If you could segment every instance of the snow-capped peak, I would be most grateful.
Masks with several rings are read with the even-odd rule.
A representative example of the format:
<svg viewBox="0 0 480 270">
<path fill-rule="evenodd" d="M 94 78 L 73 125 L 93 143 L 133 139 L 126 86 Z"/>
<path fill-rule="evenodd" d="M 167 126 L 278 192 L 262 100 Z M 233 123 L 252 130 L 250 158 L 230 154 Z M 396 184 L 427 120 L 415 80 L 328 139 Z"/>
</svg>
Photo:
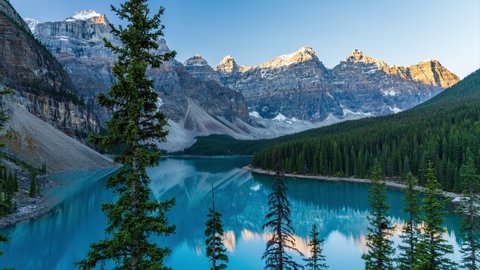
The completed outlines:
<svg viewBox="0 0 480 270">
<path fill-rule="evenodd" d="M 202 58 L 202 56 L 198 53 L 197 52 L 194 56 L 186 60 L 184 63 L 185 66 L 208 66 L 208 64 L 206 60 Z"/>
<path fill-rule="evenodd" d="M 293 64 L 305 62 L 313 60 L 318 60 L 316 53 L 311 47 L 305 46 L 292 53 L 288 54 L 282 55 L 274 59 L 257 66 L 238 66 L 235 61 L 233 57 L 230 55 L 225 56 L 218 66 L 214 70 L 230 73 L 233 71 L 237 71 L 244 72 L 254 69 L 258 68 L 265 69 L 271 69 L 278 68 L 291 65 Z"/>
<path fill-rule="evenodd" d="M 27 24 L 32 33 L 34 33 L 36 26 L 41 23 L 41 22 L 35 19 L 31 18 L 24 18 L 24 20 Z"/>
<path fill-rule="evenodd" d="M 317 59 L 317 56 L 315 52 L 311 47 L 305 46 L 290 54 L 288 54 L 282 55 L 278 57 L 259 66 L 261 68 L 277 68 L 303 62 L 311 61 L 312 60 Z M 254 68 L 256 67 L 252 67 L 250 68 Z"/>
<path fill-rule="evenodd" d="M 76 12 L 74 15 L 73 15 L 65 20 L 69 22 L 74 21 L 79 21 L 77 20 L 84 21 L 88 21 L 94 18 L 99 18 L 94 22 L 101 23 L 105 23 L 105 17 L 104 15 L 93 10 L 84 10 Z"/>
<path fill-rule="evenodd" d="M 283 123 L 292 124 L 295 122 L 302 122 L 294 117 L 290 118 L 287 117 L 281 113 L 277 113 L 279 114 L 274 118 L 271 120 Z"/>
<path fill-rule="evenodd" d="M 298 58 L 298 56 L 312 56 L 310 57 L 316 56 L 316 52 L 310 47 L 305 46 L 303 47 L 302 47 L 293 53 L 279 56 L 278 58 L 280 59 L 284 59 L 285 60 L 290 61 L 293 59 Z"/>
</svg>

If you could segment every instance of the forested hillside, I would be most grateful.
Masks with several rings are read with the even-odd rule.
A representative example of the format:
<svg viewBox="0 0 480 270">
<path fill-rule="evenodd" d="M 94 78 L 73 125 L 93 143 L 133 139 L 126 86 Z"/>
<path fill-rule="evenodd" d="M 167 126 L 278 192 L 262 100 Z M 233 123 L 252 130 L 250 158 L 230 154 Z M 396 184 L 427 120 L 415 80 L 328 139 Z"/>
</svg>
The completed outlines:
<svg viewBox="0 0 480 270">
<path fill-rule="evenodd" d="M 428 162 L 433 160 L 439 178 L 444 189 L 456 191 L 460 188 L 459 174 L 460 168 L 464 163 L 467 150 L 473 153 L 478 168 L 480 164 L 480 69 L 431 100 L 406 112 L 391 116 L 347 122 L 328 127 L 322 128 L 283 138 L 277 141 L 286 172 L 293 173 L 365 178 L 369 176 L 375 159 L 378 158 L 387 177 L 399 177 L 405 174 L 407 170 L 411 170 L 413 174 L 419 177 L 420 184 L 424 184 Z M 267 169 L 272 169 L 273 146 L 254 154 L 252 166 Z"/>
</svg>

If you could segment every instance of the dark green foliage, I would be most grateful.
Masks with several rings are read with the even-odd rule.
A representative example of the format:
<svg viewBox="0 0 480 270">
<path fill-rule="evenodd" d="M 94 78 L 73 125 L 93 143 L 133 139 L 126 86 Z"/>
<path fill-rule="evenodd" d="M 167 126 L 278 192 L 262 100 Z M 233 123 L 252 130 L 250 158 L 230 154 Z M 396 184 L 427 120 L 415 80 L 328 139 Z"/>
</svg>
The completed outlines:
<svg viewBox="0 0 480 270">
<path fill-rule="evenodd" d="M 12 185 L 12 189 L 14 192 L 18 192 L 19 191 L 18 182 L 18 178 L 17 173 L 15 170 L 12 174 L 11 181 Z"/>
<path fill-rule="evenodd" d="M 268 146 L 273 145 L 273 141 L 269 140 L 245 140 L 239 141 L 227 135 L 209 135 L 211 136 L 200 137 L 196 138 L 196 142 L 190 147 L 180 152 L 174 154 L 191 155 L 199 155 L 197 154 L 206 155 L 251 155 L 256 152 Z"/>
<path fill-rule="evenodd" d="M 46 163 L 43 163 L 41 169 L 40 170 L 41 174 L 45 175 L 47 172 L 47 170 Z"/>
<path fill-rule="evenodd" d="M 426 171 L 429 159 L 434 162 L 437 176 L 443 189 L 460 192 L 461 186 L 459 175 L 461 166 L 465 164 L 465 153 L 468 147 L 474 153 L 480 153 L 480 70 L 467 77 L 456 85 L 448 89 L 428 102 L 410 110 L 395 115 L 351 121 L 283 137 L 273 140 L 281 143 L 278 147 L 284 166 L 285 172 L 290 173 L 366 178 L 373 167 L 375 157 L 379 159 L 385 176 L 397 178 L 404 176 L 410 171 L 419 181 L 420 186 L 426 183 Z M 272 170 L 272 158 L 274 149 L 270 147 L 255 154 L 252 160 L 252 166 Z M 263 145 L 267 147 L 271 146 L 271 141 L 267 140 L 254 145 L 249 144 L 248 148 L 254 151 Z M 230 149 L 242 148 L 247 142 L 230 142 Z M 480 168 L 480 157 L 474 160 L 476 166 Z M 407 163 L 410 163 L 408 171 L 404 168 Z"/>
<path fill-rule="evenodd" d="M 41 168 L 36 168 L 23 161 L 18 159 L 14 156 L 6 153 L 0 153 L 0 158 L 14 163 L 30 173 L 34 173 L 38 175 L 43 175 L 42 170 Z"/>
<path fill-rule="evenodd" d="M 329 268 L 325 262 L 326 259 L 322 252 L 323 239 L 319 239 L 319 233 L 316 225 L 313 225 L 312 230 L 310 235 L 310 239 L 308 243 L 308 246 L 310 249 L 311 256 L 303 260 L 306 262 L 306 269 L 309 270 L 325 270 Z"/>
<path fill-rule="evenodd" d="M 276 172 L 274 185 L 272 193 L 268 196 L 269 213 L 265 216 L 266 222 L 263 227 L 265 229 L 269 229 L 273 234 L 272 238 L 268 240 L 265 252 L 262 257 L 266 262 L 264 269 L 277 270 L 290 270 L 303 269 L 303 266 L 294 261 L 292 257 L 287 252 L 287 250 L 303 255 L 295 246 L 295 241 L 293 237 L 294 233 L 291 223 L 289 202 L 286 196 L 286 188 L 283 174 L 281 171 L 281 167 L 278 152 L 275 152 Z"/>
<path fill-rule="evenodd" d="M 167 119 L 157 108 L 158 94 L 153 88 L 153 82 L 145 76 L 149 67 L 159 67 L 161 63 L 174 57 L 174 52 L 161 55 L 153 54 L 158 47 L 157 41 L 163 34 L 163 26 L 160 19 L 164 11 L 163 7 L 151 17 L 146 0 L 127 0 L 117 8 L 111 7 L 122 20 L 128 21 L 125 27 L 111 25 L 113 34 L 118 37 L 122 44 L 120 48 L 106 40 L 104 44 L 119 56 L 113 67 L 113 72 L 117 80 L 113 85 L 108 95 L 99 95 L 99 103 L 110 110 L 112 114 L 111 120 L 107 122 L 108 134 L 92 138 L 92 142 L 105 149 L 112 149 L 118 145 L 124 145 L 113 160 L 124 165 L 119 172 L 108 180 L 107 187 L 113 188 L 117 198 L 114 203 L 105 203 L 102 208 L 108 218 L 108 238 L 92 245 L 86 259 L 77 263 L 77 266 L 83 269 L 92 269 L 107 262 L 116 264 L 113 269 L 150 270 L 160 270 L 171 269 L 164 265 L 164 260 L 171 252 L 169 248 L 159 246 L 151 242 L 154 236 L 169 236 L 176 228 L 167 224 L 166 212 L 175 204 L 174 199 L 162 202 L 151 199 L 150 180 L 146 172 L 146 167 L 155 166 L 160 160 L 160 153 L 155 142 L 164 141 L 167 134 L 165 127 Z"/>
<path fill-rule="evenodd" d="M 215 206 L 213 192 L 213 187 L 212 190 L 212 197 L 213 199 L 212 206 L 209 210 L 209 214 L 207 216 L 206 228 L 205 232 L 206 240 L 206 255 L 209 259 L 211 264 L 210 269 L 213 270 L 221 270 L 227 268 L 228 258 L 223 242 L 224 231 L 220 213 L 215 210 Z"/>
<path fill-rule="evenodd" d="M 385 184 L 382 179 L 382 173 L 380 165 L 377 160 L 374 166 L 372 176 L 372 181 L 369 192 L 370 213 L 368 217 L 369 224 L 368 228 L 367 241 L 368 252 L 361 257 L 365 260 L 365 270 L 389 270 L 393 269 L 393 261 L 392 256 L 394 255 L 395 251 L 393 247 L 393 242 L 389 239 L 392 234 L 391 232 L 393 228 L 389 219 L 389 207 L 386 203 L 387 197 L 387 193 Z"/>
<path fill-rule="evenodd" d="M 0 243 L 4 243 L 9 241 L 8 240 L 5 236 L 0 235 Z M 0 256 L 4 255 L 3 254 L 3 253 L 0 249 Z"/>
<path fill-rule="evenodd" d="M 0 218 L 10 213 L 14 210 L 14 206 L 12 202 L 13 193 L 18 191 L 18 187 L 17 178 L 16 172 L 9 171 L 6 167 L 0 164 Z M 3 96 L 13 93 L 10 89 L 4 89 L 0 91 L 0 100 L 3 104 L 0 104 L 0 131 L 3 127 L 8 118 L 3 102 L 4 102 Z M 0 147 L 4 147 L 3 141 L 0 141 Z M 0 158 L 4 159 L 4 156 L 0 154 Z"/>
<path fill-rule="evenodd" d="M 480 236 L 479 232 L 480 224 L 478 213 L 480 213 L 480 199 L 479 195 L 480 189 L 480 178 L 474 165 L 473 156 L 470 150 L 467 153 L 467 164 L 462 167 L 461 172 L 462 183 L 463 185 L 462 190 L 463 196 L 462 201 L 459 207 L 459 211 L 463 216 L 461 227 L 461 231 L 463 240 L 463 244 L 461 248 L 462 255 L 462 269 L 476 270 L 480 268 Z"/>
<path fill-rule="evenodd" d="M 430 162 L 427 166 L 427 170 L 426 179 L 427 177 L 426 189 L 421 208 L 422 212 L 421 220 L 423 223 L 423 227 L 418 240 L 416 255 L 415 265 L 413 269 L 440 270 L 449 270 L 456 269 L 456 265 L 444 256 L 453 252 L 453 247 L 447 243 L 443 236 L 445 232 L 444 223 L 444 217 L 446 213 L 444 206 L 445 202 L 441 194 L 440 185 L 437 181 L 432 163 Z"/>
<path fill-rule="evenodd" d="M 32 198 L 35 198 L 37 195 L 36 177 L 36 175 L 34 174 L 32 174 L 30 180 L 29 192 L 29 196 Z"/>
<path fill-rule="evenodd" d="M 419 195 L 415 188 L 417 184 L 417 179 L 415 178 L 409 173 L 406 177 L 405 183 L 406 187 L 405 192 L 405 206 L 404 211 L 407 215 L 407 216 L 401 237 L 403 243 L 399 245 L 400 254 L 397 260 L 397 267 L 401 270 L 411 270 L 415 264 L 415 260 L 417 259 L 416 252 L 416 248 L 418 244 L 419 225 L 419 216 L 420 212 L 419 203 Z"/>
<path fill-rule="evenodd" d="M 13 188 L 14 189 L 18 190 L 17 178 L 15 172 L 15 178 L 10 180 L 7 184 L 7 171 L 4 166 L 0 166 L 0 217 L 4 216 L 12 211 L 13 206 L 11 198 L 13 191 L 8 190 L 11 185 L 11 181 L 14 181 Z M 1 97 L 8 94 L 11 94 L 11 90 L 5 89 L 0 91 L 0 102 L 2 102 L 0 105 L 0 130 L 3 129 L 5 123 L 8 119 L 6 112 L 3 105 L 4 99 Z M 8 242 L 8 239 L 4 236 L 0 234 L 0 243 Z M 4 146 L 3 142 L 0 140 L 0 148 Z M 0 256 L 4 254 L 0 249 Z M 3 155 L 0 155 L 0 158 L 3 158 Z"/>
</svg>

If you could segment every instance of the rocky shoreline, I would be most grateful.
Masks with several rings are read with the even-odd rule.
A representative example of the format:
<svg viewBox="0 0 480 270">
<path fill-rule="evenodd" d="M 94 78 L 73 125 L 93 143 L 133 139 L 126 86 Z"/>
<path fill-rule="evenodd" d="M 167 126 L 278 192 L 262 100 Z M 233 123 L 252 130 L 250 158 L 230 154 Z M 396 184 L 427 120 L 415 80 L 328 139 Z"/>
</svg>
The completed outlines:
<svg viewBox="0 0 480 270">
<path fill-rule="evenodd" d="M 312 175 L 290 174 L 283 174 L 287 177 L 307 179 L 329 181 L 343 182 L 364 183 L 371 183 L 371 179 L 364 179 L 349 177 L 351 178 L 343 177 L 322 176 L 316 175 Z M 257 168 L 252 167 L 250 164 L 242 168 L 253 173 L 268 175 L 275 175 L 275 171 L 265 170 Z M 454 202 L 458 201 L 463 195 L 455 193 L 443 191 L 443 196 L 450 199 Z M 406 189 L 406 185 L 397 182 L 389 181 L 385 181 L 386 186 L 392 188 L 399 189 L 403 190 Z M 423 192 L 425 191 L 425 188 L 420 186 L 416 186 L 416 190 Z"/>
<path fill-rule="evenodd" d="M 15 212 L 4 217 L 0 218 L 0 228 L 2 228 L 16 224 L 22 221 L 39 217 L 47 213 L 51 209 L 47 202 L 47 198 L 44 194 L 46 190 L 53 188 L 56 184 L 48 179 L 46 175 L 36 176 L 36 183 L 41 193 L 33 199 L 29 195 L 30 180 L 31 174 L 29 171 L 14 163 L 9 161 L 2 161 L 2 163 L 10 169 L 17 171 L 19 191 L 14 194 L 13 201 L 17 207 Z"/>
</svg>

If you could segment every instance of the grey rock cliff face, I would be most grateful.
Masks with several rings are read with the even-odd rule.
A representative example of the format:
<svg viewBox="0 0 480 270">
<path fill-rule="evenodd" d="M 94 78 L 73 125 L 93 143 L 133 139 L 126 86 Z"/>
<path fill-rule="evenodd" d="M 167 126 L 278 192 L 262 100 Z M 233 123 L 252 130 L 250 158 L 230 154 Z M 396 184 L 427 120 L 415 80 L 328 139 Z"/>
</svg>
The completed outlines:
<svg viewBox="0 0 480 270">
<path fill-rule="evenodd" d="M 226 57 L 219 66 L 215 68 L 217 75 L 222 83 L 239 91 L 244 95 L 250 110 L 259 112 L 263 118 L 273 118 L 280 113 L 288 117 L 315 121 L 324 119 L 328 112 L 336 112 L 339 108 L 335 101 L 330 97 L 329 92 L 333 90 L 331 82 L 332 78 L 330 72 L 322 63 L 311 48 L 305 47 L 292 54 L 283 56 L 258 66 L 250 67 L 238 66 L 231 57 Z"/>
<path fill-rule="evenodd" d="M 16 24 L 23 28 L 27 31 L 29 31 L 29 28 L 27 24 L 20 16 L 8 0 L 0 0 L 0 13 L 2 13 Z"/>
<path fill-rule="evenodd" d="M 22 19 L 5 15 L 17 13 L 13 10 L 0 13 L 0 31 L 2 35 L 0 43 L 0 85 L 14 89 L 25 100 L 24 105 L 35 115 L 70 135 L 74 135 L 98 130 L 98 125 L 95 115 L 88 110 L 81 102 L 69 77 L 52 55 L 35 40 L 24 24 L 14 23 Z M 3 7 L 12 7 L 8 5 Z"/>
<path fill-rule="evenodd" d="M 98 106 L 96 102 L 96 97 L 99 93 L 108 91 L 115 80 L 111 70 L 116 57 L 110 50 L 104 47 L 103 39 L 111 40 L 114 44 L 119 44 L 118 40 L 111 34 L 107 19 L 103 16 L 93 15 L 87 19 L 75 19 L 76 15 L 64 21 L 41 23 L 36 25 L 34 33 L 36 38 L 49 50 L 62 65 L 69 75 L 80 94 L 85 100 L 89 107 L 93 108 L 104 122 L 108 117 L 108 113 Z M 242 95 L 231 89 L 223 87 L 217 82 L 205 82 L 206 77 L 202 77 L 201 73 L 210 71 L 213 75 L 211 67 L 205 72 L 198 63 L 184 66 L 175 60 L 164 63 L 161 68 L 149 70 L 149 75 L 153 79 L 155 89 L 159 92 L 162 99 L 162 109 L 171 120 L 178 121 L 184 117 L 188 110 L 188 99 L 192 100 L 203 108 L 210 114 L 216 117 L 221 117 L 233 122 L 237 118 L 249 121 L 247 109 Z M 163 39 L 159 41 L 158 54 L 170 51 Z M 201 56 L 191 61 L 201 62 Z M 199 69 L 197 72 L 191 68 L 192 65 Z"/>
<path fill-rule="evenodd" d="M 250 111 L 257 111 L 262 117 L 272 118 L 279 114 L 283 114 L 287 117 L 313 121 L 321 121 L 331 116 L 340 118 L 352 113 L 365 116 L 382 115 L 408 109 L 434 96 L 444 89 L 458 82 L 459 78 L 440 65 L 439 61 L 422 62 L 407 68 L 403 67 L 390 66 L 383 62 L 367 56 L 357 50 L 344 61 L 332 69 L 328 69 L 321 63 L 312 48 L 304 47 L 289 55 L 282 56 L 258 66 L 249 67 L 245 66 L 239 66 L 231 56 L 226 56 L 215 70 L 215 75 L 225 85 L 243 93 Z"/>
<path fill-rule="evenodd" d="M 196 78 L 206 81 L 207 80 L 216 80 L 218 79 L 214 76 L 214 72 L 212 67 L 208 64 L 206 60 L 202 58 L 200 54 L 197 54 L 192 57 L 186 60 L 184 63 L 185 70 L 193 77 Z"/>
</svg>

